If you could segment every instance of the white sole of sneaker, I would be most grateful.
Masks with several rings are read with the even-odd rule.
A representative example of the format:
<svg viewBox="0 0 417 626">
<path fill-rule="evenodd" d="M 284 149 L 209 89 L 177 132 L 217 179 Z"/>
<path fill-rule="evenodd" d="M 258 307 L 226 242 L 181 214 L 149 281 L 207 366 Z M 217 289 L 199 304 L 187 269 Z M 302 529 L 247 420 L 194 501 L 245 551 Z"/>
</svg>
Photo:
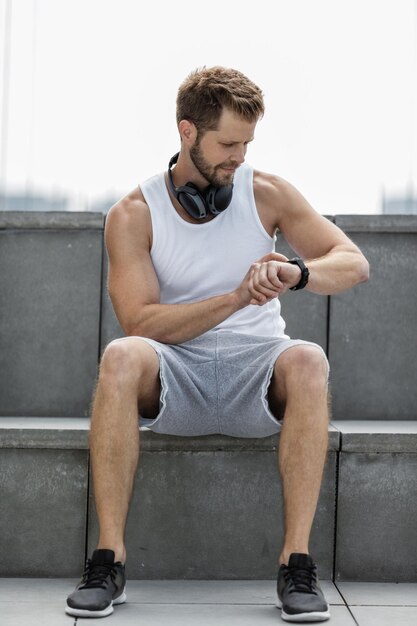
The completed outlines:
<svg viewBox="0 0 417 626">
<path fill-rule="evenodd" d="M 126 602 L 127 596 L 124 589 L 121 595 L 117 598 L 107 607 L 101 611 L 91 611 L 84 609 L 80 609 L 74 608 L 67 606 L 65 609 L 65 613 L 76 617 L 105 617 L 112 614 L 114 610 L 113 606 Z"/>
<path fill-rule="evenodd" d="M 307 623 L 312 622 L 318 622 L 325 621 L 330 619 L 330 614 L 329 605 L 327 605 L 327 610 L 322 612 L 313 612 L 301 613 L 294 615 L 285 613 L 280 602 L 281 601 L 277 601 L 276 607 L 281 610 L 281 618 L 286 621 L 291 622 L 303 622 Z"/>
</svg>

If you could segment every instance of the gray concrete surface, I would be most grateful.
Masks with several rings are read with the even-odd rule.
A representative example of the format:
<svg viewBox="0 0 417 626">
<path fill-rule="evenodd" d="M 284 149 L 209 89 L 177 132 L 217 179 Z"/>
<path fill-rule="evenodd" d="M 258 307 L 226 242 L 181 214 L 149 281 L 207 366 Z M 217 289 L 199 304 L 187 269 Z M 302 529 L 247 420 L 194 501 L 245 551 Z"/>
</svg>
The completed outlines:
<svg viewBox="0 0 417 626">
<path fill-rule="evenodd" d="M 62 545 L 61 536 L 67 532 L 73 555 L 62 568 L 59 548 L 49 562 L 59 568 L 59 575 L 77 575 L 84 548 L 79 536 L 86 517 L 88 432 L 81 416 L 87 416 L 100 351 L 110 339 L 122 333 L 103 288 L 106 279 L 102 264 L 103 215 L 56 213 L 0 213 L 0 416 L 0 449 L 1 485 L 0 511 L 4 520 L 2 549 L 16 545 L 17 557 L 12 567 L 28 563 L 29 575 L 55 575 L 43 569 L 42 532 L 46 532 L 52 547 Z M 359 244 L 371 261 L 371 281 L 330 299 L 307 293 L 287 293 L 282 303 L 289 333 L 329 345 L 334 418 L 340 418 L 341 447 L 332 448 L 313 534 L 314 547 L 326 573 L 331 574 L 331 553 L 326 550 L 333 545 L 334 494 L 338 484 L 337 571 L 338 579 L 416 580 L 416 541 L 411 520 L 415 519 L 415 477 L 417 452 L 415 395 L 417 372 L 414 363 L 417 344 L 416 289 L 417 270 L 411 262 L 417 248 L 417 216 L 338 216 L 336 222 Z M 142 545 L 145 558 L 133 563 L 137 576 L 177 576 L 179 571 L 192 574 L 193 558 L 180 562 L 174 544 L 178 538 L 183 551 L 205 549 L 205 576 L 214 576 L 215 560 L 227 553 L 235 577 L 247 576 L 245 556 L 238 553 L 243 542 L 254 563 L 260 553 L 252 574 L 264 579 L 272 574 L 265 569 L 280 537 L 271 534 L 280 512 L 275 470 L 275 451 L 269 441 L 225 446 L 221 439 L 181 441 L 159 439 L 150 434 L 143 437 L 143 459 L 128 532 L 132 545 Z M 152 555 L 170 554 L 177 561 L 176 570 L 169 565 L 162 573 L 154 570 Z M 160 546 L 154 533 L 161 519 L 168 525 L 167 515 L 173 526 Z M 155 494 L 162 496 L 168 507 L 155 506 L 155 513 L 145 514 L 139 502 L 154 504 Z M 224 545 L 220 542 L 211 555 L 207 537 L 214 539 L 221 519 Z M 250 519 L 243 519 L 243 499 L 250 501 Z M 276 249 L 293 256 L 279 235 Z M 237 532 L 230 543 L 225 542 L 238 515 Z M 197 527 L 187 536 L 191 518 L 197 520 Z M 206 480 L 208 476 L 217 481 L 219 492 Z M 25 555 L 24 538 L 33 544 Z M 179 505 L 175 495 L 183 487 Z M 262 518 L 264 531 L 255 522 Z M 222 575 L 229 577 L 228 563 Z M 31 525 L 45 528 L 34 532 Z M 254 543 L 244 541 L 248 533 Z"/>
<path fill-rule="evenodd" d="M 2 303 L 0 311 L 0 415 L 33 416 L 87 416 L 100 353 L 110 340 L 122 334 L 105 291 L 106 279 L 106 263 L 102 241 L 104 217 L 98 214 L 44 213 L 6 213 L 0 213 L 0 296 Z M 358 216 L 331 217 L 363 250 L 371 265 L 371 278 L 368 283 L 329 298 L 305 292 L 286 294 L 281 301 L 289 335 L 314 340 L 329 351 L 334 419 L 377 419 L 416 420 L 414 391 L 417 386 L 417 369 L 413 367 L 417 344 L 417 291 L 411 287 L 417 282 L 417 267 L 411 261 L 417 248 L 417 216 Z M 275 248 L 291 257 L 293 253 L 279 234 Z"/>
<path fill-rule="evenodd" d="M 156 435 L 149 431 L 141 431 L 141 458 L 127 530 L 132 576 L 139 579 L 175 578 L 274 578 L 275 562 L 282 536 L 282 495 L 276 469 L 278 437 L 253 440 L 229 438 L 220 436 L 189 438 Z M 415 521 L 417 514 L 415 488 L 417 438 L 416 423 L 408 421 L 389 422 L 336 420 L 330 431 L 330 451 L 312 534 L 311 550 L 326 578 L 333 577 L 333 550 L 336 545 L 336 580 L 417 581 Z M 83 563 L 85 543 L 88 535 L 88 553 L 93 549 L 97 535 L 97 526 L 90 492 L 90 515 L 87 525 L 88 471 L 88 420 L 84 418 L 10 418 L 0 418 L 0 575 L 7 575 L 10 567 L 14 576 L 79 575 Z M 52 558 L 45 559 L 45 544 Z M 69 545 L 70 556 L 63 558 Z"/>
<path fill-rule="evenodd" d="M 114 613 L 106 619 L 105 623 L 114 626 L 193 626 L 197 623 L 203 626 L 249 626 L 267 624 L 284 624 L 275 605 L 275 582 L 270 581 L 143 581 L 128 580 L 127 590 L 128 600 L 126 604 L 115 607 Z M 417 620 L 417 585 L 393 585 L 381 584 L 370 586 L 365 583 L 358 584 L 353 588 L 347 583 L 334 584 L 323 579 L 322 584 L 324 592 L 330 604 L 332 626 L 412 626 Z M 64 612 L 65 598 L 73 589 L 76 583 L 75 579 L 0 579 L 0 613 L 3 626 L 71 626 L 91 624 L 91 620 L 67 616 Z"/>
<path fill-rule="evenodd" d="M 283 537 L 282 502 L 281 486 L 277 470 L 277 456 L 275 451 L 184 451 L 143 452 L 130 510 L 126 535 L 127 551 L 135 557 L 130 566 L 133 577 L 148 579 L 210 579 L 273 578 Z M 320 561 L 323 576 L 331 578 L 333 566 L 333 533 L 335 517 L 335 491 L 336 453 L 330 451 L 325 471 L 321 494 L 312 532 L 311 549 L 316 559 Z M 95 547 L 97 539 L 97 526 L 93 505 L 91 501 L 89 551 Z"/>
<path fill-rule="evenodd" d="M 169 437 L 142 430 L 141 437 L 142 461 L 140 465 L 127 531 L 128 550 L 136 557 L 132 561 L 132 574 L 136 577 L 165 578 L 188 577 L 213 578 L 266 577 L 275 575 L 274 566 L 282 534 L 282 499 L 276 467 L 278 438 L 274 437 L 251 440 L 217 436 L 193 438 Z M 2 469 L 0 531 L 6 539 L 0 545 L 0 576 L 11 566 L 14 576 L 79 575 L 83 561 L 87 522 L 86 512 L 88 487 L 88 420 L 84 418 L 4 418 L 0 419 L 0 465 Z M 336 457 L 339 446 L 339 433 L 331 427 L 329 460 L 326 470 L 321 497 L 313 531 L 312 548 L 325 576 L 332 576 L 336 475 Z M 95 542 L 96 524 L 93 512 L 88 520 L 90 552 Z M 45 560 L 43 538 L 46 531 L 54 558 Z M 14 523 L 17 515 L 23 518 L 17 534 Z M 61 560 L 68 546 L 71 556 Z M 199 572 L 195 571 L 195 560 L 199 560 Z"/>
<path fill-rule="evenodd" d="M 340 432 L 341 440 L 340 448 L 343 452 L 368 453 L 378 453 L 382 452 L 395 453 L 417 453 L 417 420 L 392 420 L 388 421 L 380 420 L 335 420 L 331 423 Z"/>
<path fill-rule="evenodd" d="M 340 457 L 338 502 L 338 518 L 336 538 L 336 580 L 365 580 L 399 582 L 417 581 L 417 537 L 416 533 L 417 505 L 415 490 L 417 471 L 417 455 L 405 453 L 342 453 Z"/>
<path fill-rule="evenodd" d="M 274 578 L 275 564 L 283 535 L 281 487 L 277 470 L 277 437 L 252 440 L 216 436 L 194 438 L 161 436 L 148 432 L 142 432 L 141 459 L 131 505 L 126 534 L 128 552 L 135 555 L 130 566 L 133 578 L 155 579 L 164 578 L 205 579 Z M 312 532 L 311 548 L 316 559 L 320 561 L 323 576 L 331 578 L 333 566 L 333 533 L 335 516 L 336 452 L 339 447 L 339 433 L 331 427 L 328 462 L 325 471 L 321 494 Z M 97 539 L 97 521 L 91 492 L 89 524 L 89 553 L 94 549 Z"/>
<path fill-rule="evenodd" d="M 0 231 L 0 379 L 0 415 L 64 416 L 87 415 L 96 374 L 99 346 L 102 246 L 102 228 L 75 228 L 73 224 L 71 228 L 11 228 Z"/>
<path fill-rule="evenodd" d="M 75 450 L 29 449 L 9 449 L 1 448 L 0 456 L 0 576 L 66 576 L 77 575 L 84 563 L 84 554 L 86 530 L 86 513 L 88 482 L 88 466 L 87 451 Z"/>
<path fill-rule="evenodd" d="M 417 504 L 415 496 L 415 479 L 417 472 L 417 422 L 405 421 L 334 421 L 334 425 L 341 433 L 341 451 L 339 455 L 335 580 L 360 581 L 417 582 L 417 536 L 415 530 L 415 520 L 417 516 Z"/>
<path fill-rule="evenodd" d="M 85 417 L 58 418 L 24 417 L 0 417 L 0 448 L 43 449 L 53 449 L 57 450 L 68 449 L 80 450 L 88 449 L 89 445 L 88 437 L 90 420 Z"/>
<path fill-rule="evenodd" d="M 413 261 L 417 248 L 417 216 L 336 216 L 336 222 L 360 247 L 370 262 L 371 273 L 369 282 L 331 297 L 330 309 L 329 350 L 333 396 L 333 418 L 338 420 L 345 419 L 382 419 L 415 420 L 417 416 L 416 408 L 417 370 L 415 366 L 415 355 L 417 351 L 417 289 L 417 266 Z"/>
<path fill-rule="evenodd" d="M 102 213 L 82 211 L 84 212 L 61 211 L 57 212 L 51 211 L 42 212 L 34 211 L 0 211 L 0 230 L 56 230 L 103 229 L 105 217 Z"/>
</svg>

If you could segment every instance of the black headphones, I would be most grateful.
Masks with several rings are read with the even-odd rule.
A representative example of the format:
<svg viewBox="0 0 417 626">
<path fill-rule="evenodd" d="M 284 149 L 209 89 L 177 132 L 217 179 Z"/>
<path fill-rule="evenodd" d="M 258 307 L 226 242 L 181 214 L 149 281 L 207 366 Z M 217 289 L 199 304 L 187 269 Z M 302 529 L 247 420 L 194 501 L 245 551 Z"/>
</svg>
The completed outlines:
<svg viewBox="0 0 417 626">
<path fill-rule="evenodd" d="M 183 186 L 175 187 L 172 177 L 171 168 L 178 161 L 179 152 L 171 158 L 168 168 L 168 179 L 171 191 L 181 205 L 187 212 L 192 217 L 196 219 L 202 219 L 208 216 L 209 213 L 217 215 L 224 211 L 229 205 L 232 199 L 233 189 L 233 184 L 226 185 L 217 187 L 210 184 L 201 192 L 194 183 L 188 182 Z"/>
</svg>

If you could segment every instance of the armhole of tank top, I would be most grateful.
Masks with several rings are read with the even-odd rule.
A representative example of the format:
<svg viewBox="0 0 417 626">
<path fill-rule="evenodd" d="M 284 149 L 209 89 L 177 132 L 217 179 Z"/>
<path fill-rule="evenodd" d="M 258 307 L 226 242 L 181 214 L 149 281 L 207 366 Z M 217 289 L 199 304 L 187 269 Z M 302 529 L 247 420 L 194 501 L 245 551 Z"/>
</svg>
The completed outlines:
<svg viewBox="0 0 417 626">
<path fill-rule="evenodd" d="M 138 186 L 140 190 L 143 195 L 149 211 L 151 226 L 151 235 L 152 243 L 149 252 L 151 256 L 155 248 L 157 239 L 156 232 L 156 228 L 154 228 L 154 224 L 155 220 L 151 207 L 151 203 L 149 202 L 149 198 L 147 194 L 144 190 L 143 185 L 146 184 L 146 180 L 145 183 L 139 184 Z"/>
<path fill-rule="evenodd" d="M 254 192 L 253 175 L 254 177 L 254 169 L 250 166 L 247 183 L 249 187 L 250 191 L 249 195 L 252 209 L 252 213 L 257 224 L 259 229 L 263 235 L 263 236 L 267 238 L 269 242 L 275 242 L 277 236 L 270 236 L 263 225 L 259 215 L 256 203 Z"/>
</svg>

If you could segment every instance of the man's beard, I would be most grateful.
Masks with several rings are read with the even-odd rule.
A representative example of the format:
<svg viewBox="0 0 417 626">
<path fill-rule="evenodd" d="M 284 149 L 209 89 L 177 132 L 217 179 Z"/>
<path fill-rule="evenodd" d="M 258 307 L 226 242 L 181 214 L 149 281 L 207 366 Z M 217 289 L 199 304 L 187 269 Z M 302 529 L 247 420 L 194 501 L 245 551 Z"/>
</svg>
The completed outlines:
<svg viewBox="0 0 417 626">
<path fill-rule="evenodd" d="M 215 166 L 210 165 L 204 157 L 201 148 L 198 138 L 190 150 L 190 158 L 198 172 L 208 181 L 208 183 L 216 187 L 227 185 L 232 183 L 234 174 L 223 171 L 221 168 L 226 166 L 231 167 L 237 167 L 237 164 L 222 163 Z"/>
</svg>

